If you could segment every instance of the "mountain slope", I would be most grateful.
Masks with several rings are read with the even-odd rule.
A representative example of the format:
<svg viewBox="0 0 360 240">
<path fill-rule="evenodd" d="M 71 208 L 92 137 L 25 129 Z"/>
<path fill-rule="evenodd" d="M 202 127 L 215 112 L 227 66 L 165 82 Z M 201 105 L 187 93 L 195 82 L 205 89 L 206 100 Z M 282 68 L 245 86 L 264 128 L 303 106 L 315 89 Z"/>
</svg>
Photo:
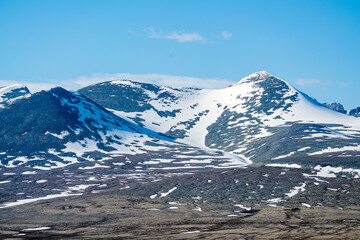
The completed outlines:
<svg viewBox="0 0 360 240">
<path fill-rule="evenodd" d="M 5 107 L 16 101 L 20 99 L 25 98 L 30 96 L 30 91 L 24 85 L 20 84 L 16 84 L 9 86 L 0 88 L 0 109 Z"/>
<path fill-rule="evenodd" d="M 360 122 L 355 118 L 336 112 L 324 107 L 305 94 L 298 91 L 286 82 L 264 71 L 253 74 L 226 88 L 217 90 L 178 89 L 134 82 L 129 80 L 119 80 L 97 84 L 81 89 L 81 93 L 107 108 L 112 109 L 114 113 L 155 131 L 161 132 L 174 137 L 180 138 L 182 142 L 196 146 L 222 150 L 244 156 L 254 161 L 263 161 L 288 157 L 310 156 L 327 153 L 344 153 L 357 156 L 360 149 Z M 136 98 L 133 93 L 140 93 L 141 99 Z M 134 105 L 138 107 L 129 107 Z"/>
<path fill-rule="evenodd" d="M 136 154 L 161 155 L 157 158 L 166 157 L 185 152 L 181 159 L 198 155 L 208 158 L 215 157 L 218 164 L 227 164 L 235 160 L 236 164 L 244 165 L 244 160 L 215 152 L 208 151 L 178 143 L 173 139 L 137 125 L 115 115 L 78 93 L 72 93 L 60 88 L 55 88 L 48 91 L 43 91 L 15 102 L 0 111 L 0 155 L 1 165 L 8 167 L 13 167 L 21 165 L 42 168 L 56 168 L 79 162 L 112 159 L 128 154 L 132 155 Z M 177 166 L 181 167 L 187 165 L 182 161 L 178 161 Z M 167 160 L 167 163 L 176 162 L 176 156 L 171 160 Z M 161 167 L 161 160 L 154 164 Z M 149 157 L 144 157 L 144 162 Z"/>
</svg>

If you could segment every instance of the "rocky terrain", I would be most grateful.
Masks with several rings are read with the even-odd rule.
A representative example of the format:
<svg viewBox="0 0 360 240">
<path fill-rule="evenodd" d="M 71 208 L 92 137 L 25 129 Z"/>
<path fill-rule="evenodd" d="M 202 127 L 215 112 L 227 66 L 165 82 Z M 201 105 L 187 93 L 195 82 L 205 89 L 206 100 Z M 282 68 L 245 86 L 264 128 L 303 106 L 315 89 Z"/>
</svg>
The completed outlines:
<svg viewBox="0 0 360 240">
<path fill-rule="evenodd" d="M 171 177 L 159 174 L 157 179 L 146 180 L 144 176 L 136 180 L 129 178 L 103 180 L 107 185 L 100 192 L 90 188 L 80 196 L 71 196 L 34 202 L 34 203 L 4 208 L 0 212 L 0 230 L 2 238 L 33 238 L 60 239 L 64 238 L 81 239 L 111 239 L 115 238 L 130 239 L 156 239 L 161 238 L 170 239 L 287 239 L 291 238 L 298 239 L 356 239 L 360 232 L 359 179 L 342 176 L 337 174 L 338 178 L 317 176 L 316 171 L 279 167 L 246 167 L 248 168 L 205 171 L 193 171 L 185 173 L 173 173 Z M 125 187 L 118 185 L 121 181 L 126 182 Z M 97 172 L 93 176 L 99 176 Z"/>
</svg>

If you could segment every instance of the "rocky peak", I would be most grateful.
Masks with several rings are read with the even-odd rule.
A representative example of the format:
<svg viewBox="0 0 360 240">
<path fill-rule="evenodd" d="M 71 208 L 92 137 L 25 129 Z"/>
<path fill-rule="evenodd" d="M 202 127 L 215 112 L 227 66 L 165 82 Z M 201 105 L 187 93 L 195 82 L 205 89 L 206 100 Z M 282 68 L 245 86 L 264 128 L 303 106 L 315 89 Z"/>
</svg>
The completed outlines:
<svg viewBox="0 0 360 240">
<path fill-rule="evenodd" d="M 236 83 L 230 86 L 237 86 L 246 83 L 257 83 L 267 81 L 274 81 L 284 83 L 286 82 L 272 75 L 266 71 L 258 71 L 260 72 L 256 72 L 242 79 Z"/>
<path fill-rule="evenodd" d="M 333 103 L 329 104 L 327 103 L 323 103 L 325 104 L 321 104 L 324 106 L 338 112 L 346 114 L 347 112 L 344 108 L 342 104 L 338 103 Z"/>
</svg>

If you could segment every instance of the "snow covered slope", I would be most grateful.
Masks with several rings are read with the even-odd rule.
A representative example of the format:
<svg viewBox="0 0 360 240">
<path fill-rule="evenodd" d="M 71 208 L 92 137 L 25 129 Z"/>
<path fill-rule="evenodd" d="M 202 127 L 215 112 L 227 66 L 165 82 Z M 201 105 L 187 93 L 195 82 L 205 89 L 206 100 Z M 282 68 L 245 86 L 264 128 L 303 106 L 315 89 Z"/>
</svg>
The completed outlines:
<svg viewBox="0 0 360 240">
<path fill-rule="evenodd" d="M 324 153 L 349 154 L 353 156 L 360 156 L 360 123 L 359 119 L 336 112 L 322 106 L 305 94 L 301 93 L 286 82 L 264 71 L 253 74 L 226 88 L 216 90 L 184 89 L 176 89 L 126 80 L 119 80 L 97 84 L 81 89 L 81 93 L 120 116 L 153 130 L 173 137 L 180 138 L 182 142 L 196 146 L 222 150 L 244 156 L 254 161 L 264 161 L 288 157 L 311 156 Z"/>
<path fill-rule="evenodd" d="M 227 164 L 243 165 L 245 161 L 239 158 L 215 151 L 208 151 L 176 142 L 171 138 L 137 125 L 113 114 L 79 93 L 73 93 L 59 87 L 50 90 L 37 93 L 16 102 L 0 110 L 0 157 L 1 165 L 7 167 L 15 167 L 20 165 L 47 169 L 61 167 L 79 162 L 111 159 L 126 155 L 143 154 L 157 154 L 158 161 L 152 165 L 158 166 L 163 156 L 167 157 L 184 152 L 180 162 L 176 158 L 166 159 L 168 163 L 174 161 L 176 166 L 181 167 L 189 164 L 183 161 L 200 155 L 206 158 L 212 157 L 217 160 L 208 162 L 216 165 Z"/>
<path fill-rule="evenodd" d="M 0 109 L 5 107 L 18 100 L 30 96 L 30 93 L 28 89 L 24 85 L 20 84 L 17 84 L 9 86 L 0 88 Z"/>
</svg>

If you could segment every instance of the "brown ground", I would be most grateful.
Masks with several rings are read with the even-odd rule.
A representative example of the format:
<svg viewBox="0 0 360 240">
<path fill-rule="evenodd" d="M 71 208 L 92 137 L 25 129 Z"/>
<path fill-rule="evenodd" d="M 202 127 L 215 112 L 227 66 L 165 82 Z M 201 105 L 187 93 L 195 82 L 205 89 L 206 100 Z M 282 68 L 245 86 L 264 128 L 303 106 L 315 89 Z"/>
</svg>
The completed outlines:
<svg viewBox="0 0 360 240">
<path fill-rule="evenodd" d="M 199 205 L 193 201 L 189 202 L 181 202 L 187 205 L 170 205 L 161 201 L 152 200 L 147 198 L 128 196 L 119 196 L 115 194 L 104 194 L 62 199 L 56 199 L 52 201 L 44 201 L 10 208 L 0 209 L 0 238 L 7 239 L 17 238 L 21 239 L 61 239 L 65 238 L 80 239 L 360 239 L 360 207 L 347 207 L 343 210 L 335 208 L 322 207 L 306 208 L 276 208 L 263 205 L 258 205 L 255 209 L 259 211 L 252 215 L 241 214 L 235 217 L 227 216 L 235 213 L 228 210 L 221 210 L 218 205 L 203 203 Z M 19 231 L 22 229 L 39 227 L 50 226 L 51 230 L 28 233 Z M 198 206 L 202 208 L 202 212 L 192 210 Z M 179 209 L 168 209 L 175 206 Z M 160 210 L 148 210 L 154 208 Z"/>
</svg>

